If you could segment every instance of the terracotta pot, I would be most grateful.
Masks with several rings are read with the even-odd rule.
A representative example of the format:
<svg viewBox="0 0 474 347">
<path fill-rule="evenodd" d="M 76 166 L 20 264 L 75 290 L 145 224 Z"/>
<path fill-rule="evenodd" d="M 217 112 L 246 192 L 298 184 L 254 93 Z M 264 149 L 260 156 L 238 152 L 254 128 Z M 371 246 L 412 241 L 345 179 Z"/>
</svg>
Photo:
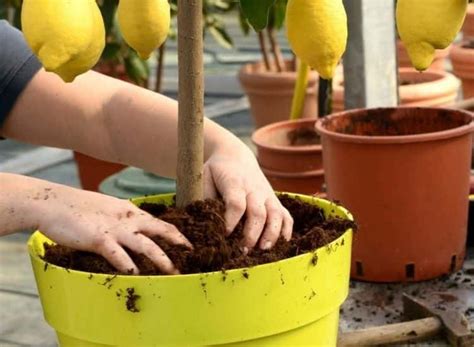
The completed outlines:
<svg viewBox="0 0 474 347">
<path fill-rule="evenodd" d="M 98 191 L 100 183 L 106 178 L 120 171 L 126 167 L 125 165 L 103 161 L 83 154 L 78 152 L 74 152 L 74 157 L 77 165 L 78 173 L 82 188 L 86 190 L 94 191 Z"/>
<path fill-rule="evenodd" d="M 469 4 L 464 23 L 462 29 L 463 35 L 463 39 L 466 40 L 474 39 L 474 4 Z"/>
<path fill-rule="evenodd" d="M 451 59 L 453 67 L 454 73 L 457 76 L 462 80 L 463 97 L 466 99 L 474 97 L 474 47 L 470 49 L 466 42 L 464 43 L 455 45 L 451 52 Z"/>
<path fill-rule="evenodd" d="M 324 182 L 324 173 L 322 163 L 322 146 L 318 144 L 314 145 L 292 146 L 288 135 L 293 130 L 305 128 L 313 130 L 316 118 L 310 119 L 303 119 L 295 121 L 284 121 L 268 125 L 257 130 L 253 134 L 252 139 L 257 148 L 257 156 L 260 165 L 263 171 L 275 190 L 291 192 L 307 192 L 304 194 L 313 194 L 321 191 L 321 187 Z"/>
<path fill-rule="evenodd" d="M 252 136 L 252 140 L 256 146 L 258 159 L 261 166 L 271 171 L 290 172 L 314 171 L 323 169 L 322 160 L 322 146 L 319 144 L 314 145 L 294 146 L 290 145 L 290 141 L 288 134 L 292 131 L 303 128 L 314 129 L 317 118 L 303 119 L 295 121 L 284 121 L 266 126 L 255 131 Z"/>
<path fill-rule="evenodd" d="M 291 106 L 297 75 L 295 71 L 288 71 L 280 73 L 274 71 L 270 72 L 266 71 L 263 62 L 244 65 L 240 70 L 238 76 L 243 89 L 248 97 L 250 105 L 251 113 L 257 128 L 280 121 L 288 120 L 290 116 Z M 312 71 L 310 75 L 303 114 L 303 117 L 315 117 L 317 114 L 317 94 L 318 76 L 316 72 Z M 288 60 L 286 69 L 290 69 L 291 64 Z"/>
<path fill-rule="evenodd" d="M 428 71 L 438 70 L 445 71 L 446 59 L 450 53 L 451 46 L 447 48 L 442 50 L 436 50 L 435 57 Z M 410 68 L 415 71 L 412 65 L 406 49 L 402 41 L 398 39 L 397 42 L 398 66 L 403 67 Z"/>
<path fill-rule="evenodd" d="M 463 111 L 432 108 L 401 108 L 354 110 L 330 116 L 317 122 L 316 127 L 322 138 L 324 166 L 326 174 L 327 191 L 329 198 L 339 200 L 351 209 L 360 227 L 355 240 L 352 264 L 352 276 L 356 279 L 380 282 L 419 281 L 434 278 L 461 268 L 465 253 L 472 140 L 474 125 L 471 114 Z"/>
<path fill-rule="evenodd" d="M 420 73 L 410 68 L 399 68 L 399 80 L 401 85 L 399 86 L 400 102 L 401 106 L 440 106 L 449 105 L 455 102 L 459 90 L 460 82 L 452 74 L 442 71 L 435 71 L 433 70 Z M 333 112 L 339 112 L 344 110 L 344 91 L 343 78 L 342 74 L 338 74 L 334 79 L 333 98 Z"/>
</svg>

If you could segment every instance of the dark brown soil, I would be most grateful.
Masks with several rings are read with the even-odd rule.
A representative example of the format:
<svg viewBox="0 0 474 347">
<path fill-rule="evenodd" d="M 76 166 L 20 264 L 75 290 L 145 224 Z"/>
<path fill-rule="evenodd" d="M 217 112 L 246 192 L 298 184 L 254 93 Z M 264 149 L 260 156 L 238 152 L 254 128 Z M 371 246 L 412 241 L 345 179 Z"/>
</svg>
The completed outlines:
<svg viewBox="0 0 474 347">
<path fill-rule="evenodd" d="M 356 117 L 349 115 L 338 117 L 327 117 L 323 122 L 324 128 L 335 132 L 349 135 L 368 136 L 404 136 L 430 133 L 452 129 L 466 125 L 473 121 L 470 115 L 455 110 L 412 108 L 375 108 L 365 110 Z"/>
<path fill-rule="evenodd" d="M 240 242 L 242 238 L 244 220 L 241 221 L 230 236 L 225 237 L 224 204 L 219 200 L 209 200 L 197 202 L 187 207 L 184 211 L 162 205 L 145 203 L 139 207 L 164 221 L 174 224 L 190 241 L 194 247 L 192 251 L 182 246 L 171 246 L 158 237 L 153 239 L 167 254 L 182 274 L 201 273 L 247 267 L 276 261 L 288 258 L 312 251 L 333 241 L 343 234 L 349 228 L 356 228 L 353 222 L 336 218 L 325 218 L 323 210 L 299 200 L 283 196 L 279 198 L 295 220 L 293 237 L 289 243 L 281 238 L 271 250 L 265 251 L 256 248 L 245 255 L 241 250 Z M 74 250 L 70 248 L 58 245 L 50 246 L 45 245 L 46 250 L 44 258 L 47 262 L 70 269 L 95 273 L 115 274 L 118 272 L 102 257 L 92 253 Z M 158 275 L 162 274 L 147 257 L 127 250 L 138 267 L 141 275 Z M 316 258 L 312 264 L 318 263 Z"/>
<path fill-rule="evenodd" d="M 288 132 L 287 137 L 291 146 L 297 146 L 318 145 L 322 143 L 319 136 L 315 129 L 311 128 L 303 127 L 305 128 L 298 128 Z"/>
</svg>

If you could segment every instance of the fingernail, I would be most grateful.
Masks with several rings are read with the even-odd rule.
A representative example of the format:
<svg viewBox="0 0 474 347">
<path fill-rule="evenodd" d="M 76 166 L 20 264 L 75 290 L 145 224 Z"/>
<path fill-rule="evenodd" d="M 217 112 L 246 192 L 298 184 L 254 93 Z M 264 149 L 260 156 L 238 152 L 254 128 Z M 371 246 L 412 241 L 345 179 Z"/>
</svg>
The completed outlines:
<svg viewBox="0 0 474 347">
<path fill-rule="evenodd" d="M 266 241 L 263 246 L 262 249 L 264 250 L 268 250 L 272 247 L 272 243 L 270 241 Z"/>
<path fill-rule="evenodd" d="M 249 249 L 248 248 L 244 246 L 244 247 L 241 248 L 241 249 L 245 256 L 246 255 L 247 255 L 249 251 Z"/>
</svg>

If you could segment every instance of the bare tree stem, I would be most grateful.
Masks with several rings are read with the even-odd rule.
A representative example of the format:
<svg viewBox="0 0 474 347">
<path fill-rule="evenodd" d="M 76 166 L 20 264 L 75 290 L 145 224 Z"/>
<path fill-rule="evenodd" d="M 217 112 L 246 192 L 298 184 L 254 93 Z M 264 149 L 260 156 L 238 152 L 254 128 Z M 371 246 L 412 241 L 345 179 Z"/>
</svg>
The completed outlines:
<svg viewBox="0 0 474 347">
<path fill-rule="evenodd" d="M 203 71 L 203 46 L 202 23 L 202 0 L 178 0 L 178 49 L 179 83 L 178 148 L 177 175 L 177 191 L 176 202 L 178 207 L 182 208 L 194 201 L 203 199 L 203 164 L 204 156 L 203 133 L 204 90 Z"/>
</svg>

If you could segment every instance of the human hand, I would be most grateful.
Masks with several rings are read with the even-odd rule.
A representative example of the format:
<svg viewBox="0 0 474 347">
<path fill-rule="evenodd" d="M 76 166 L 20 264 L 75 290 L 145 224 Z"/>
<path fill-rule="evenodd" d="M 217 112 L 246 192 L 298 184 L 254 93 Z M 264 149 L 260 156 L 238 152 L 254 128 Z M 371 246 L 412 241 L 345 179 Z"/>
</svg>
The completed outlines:
<svg viewBox="0 0 474 347">
<path fill-rule="evenodd" d="M 115 268 L 124 273 L 138 274 L 138 269 L 124 249 L 125 247 L 135 252 L 146 256 L 163 272 L 169 274 L 175 274 L 179 273 L 169 258 L 157 244 L 150 239 L 150 237 L 159 236 L 171 244 L 180 244 L 192 247 L 188 240 L 177 230 L 175 226 L 155 218 L 141 210 L 130 202 L 96 193 L 79 190 L 57 185 L 50 185 L 29 197 L 37 208 L 30 209 L 37 212 L 40 230 L 51 239 L 59 244 L 79 250 L 93 252 L 101 255 L 112 264 Z"/>
<path fill-rule="evenodd" d="M 225 216 L 227 231 L 230 235 L 242 217 L 246 213 L 246 220 L 243 233 L 242 247 L 245 253 L 257 245 L 262 249 L 270 249 L 282 235 L 288 241 L 291 237 L 293 226 L 293 220 L 290 214 L 281 204 L 261 170 L 252 152 L 242 144 L 228 149 L 221 148 L 210 156 L 204 167 L 204 190 L 206 198 L 215 198 L 220 194 L 223 198 L 226 205 L 226 212 Z"/>
</svg>

